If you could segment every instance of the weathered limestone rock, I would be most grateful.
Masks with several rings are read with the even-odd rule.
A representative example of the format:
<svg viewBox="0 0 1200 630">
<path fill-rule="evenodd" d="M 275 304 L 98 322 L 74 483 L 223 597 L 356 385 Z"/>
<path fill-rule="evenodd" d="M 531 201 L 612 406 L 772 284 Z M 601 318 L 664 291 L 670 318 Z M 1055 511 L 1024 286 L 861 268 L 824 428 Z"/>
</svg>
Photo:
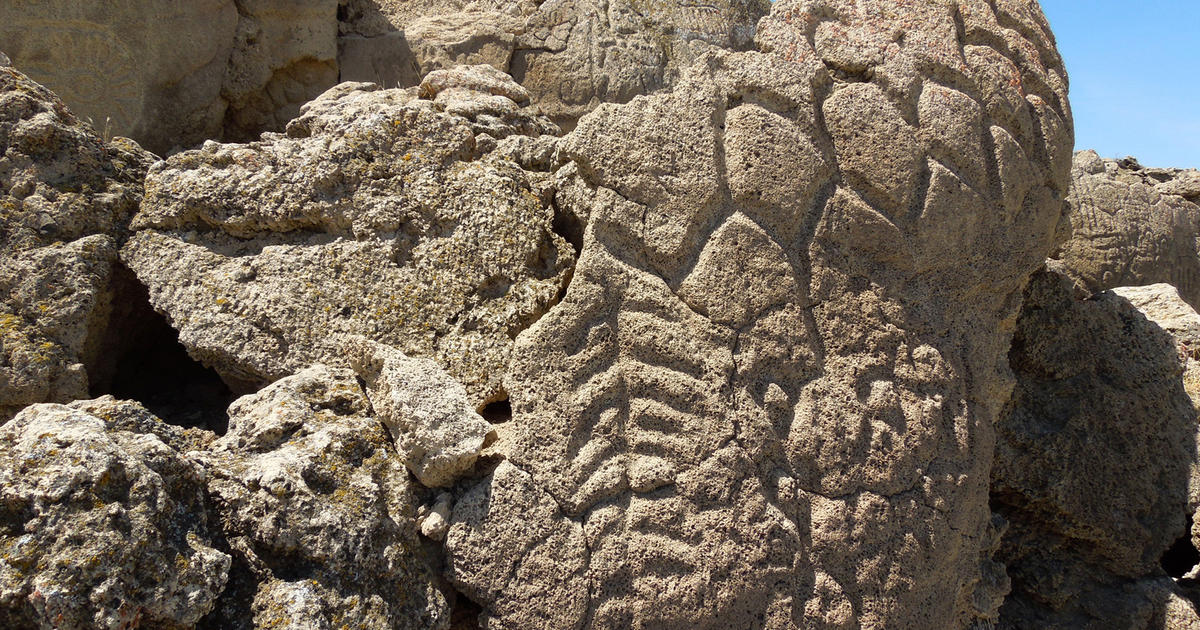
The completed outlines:
<svg viewBox="0 0 1200 630">
<path fill-rule="evenodd" d="M 951 628 L 994 621 L 1008 583 L 989 556 L 998 535 L 987 501 L 995 422 L 1013 386 L 1006 355 L 1025 283 L 1066 231 L 1064 211 L 1072 143 L 1065 74 L 1040 8 L 1033 1 L 789 1 L 776 2 L 757 30 L 758 52 L 711 52 L 701 57 L 670 92 L 597 108 L 558 146 L 569 163 L 556 177 L 563 214 L 587 219 L 579 262 L 564 300 L 518 338 L 506 384 L 514 413 L 507 461 L 455 505 L 445 545 L 449 579 L 482 606 L 487 627 Z"/>
<path fill-rule="evenodd" d="M 210 473 L 209 490 L 236 558 L 236 582 L 218 606 L 213 628 L 332 628 L 336 627 L 418 629 L 443 628 L 448 616 L 445 599 L 433 584 L 431 575 L 414 555 L 417 544 L 414 498 L 405 468 L 391 448 L 385 427 L 369 415 L 369 404 L 351 371 L 317 366 L 281 380 L 253 395 L 244 397 L 231 405 L 229 431 L 201 456 Z M 250 612 L 236 608 L 241 594 L 253 597 Z"/>
<path fill-rule="evenodd" d="M 108 288 L 117 249 L 142 196 L 142 179 L 153 157 L 125 138 L 103 142 L 88 125 L 77 119 L 53 93 L 9 66 L 0 68 L 0 421 L 7 419 L 26 405 L 41 402 L 63 402 L 87 397 L 88 379 L 85 365 L 97 360 L 97 340 L 107 318 L 110 298 Z"/>
<path fill-rule="evenodd" d="M 231 557 L 212 548 L 204 508 L 204 470 L 151 434 L 130 432 L 83 411 L 52 404 L 32 405 L 0 428 L 0 625 L 7 628 L 190 628 L 211 609 L 225 585 Z"/>
<path fill-rule="evenodd" d="M 433 360 L 410 358 L 393 348 L 358 337 L 349 339 L 347 350 L 354 368 L 363 380 L 374 412 L 394 438 L 398 455 L 423 485 L 430 487 L 448 486 L 473 467 L 492 428 L 469 404 L 465 388 L 450 377 Z"/>
<path fill-rule="evenodd" d="M 17 66 L 61 95 L 80 116 L 94 120 L 97 128 L 132 137 L 158 153 L 197 144 L 206 139 L 226 136 L 241 139 L 267 129 L 280 129 L 306 102 L 337 82 L 337 0 L 191 0 L 187 2 L 162 2 L 154 0 L 112 0 L 104 2 L 77 2 L 73 0 L 11 0 L 0 4 L 0 41 Z"/>
<path fill-rule="evenodd" d="M 1006 564 L 1014 589 L 1001 610 L 1001 628 L 1119 628 L 1184 627 L 1151 624 L 1168 613 L 1168 601 L 1179 594 L 1158 563 L 1166 550 L 1185 533 L 1189 470 L 1195 458 L 1196 414 L 1180 380 L 1181 364 L 1174 339 L 1121 297 L 1108 291 L 1084 300 L 1065 276 L 1044 272 L 1035 276 L 1027 291 L 1010 358 L 1018 382 L 1007 412 L 998 425 L 999 440 L 992 480 L 992 506 L 1010 523 L 997 558 Z"/>
<path fill-rule="evenodd" d="M 1200 308 L 1200 249 L 1196 243 L 1200 232 L 1200 172 L 1191 170 L 1144 168 L 1131 158 L 1119 161 L 1100 158 L 1094 151 L 1082 151 L 1075 155 L 1072 171 L 1073 180 L 1070 198 L 1074 235 L 1053 257 L 1060 263 L 1056 268 L 1077 280 L 1090 291 L 1101 291 L 1118 287 L 1165 283 L 1173 285 L 1190 305 Z"/>
<path fill-rule="evenodd" d="M 420 74 L 460 63 L 486 63 L 511 74 L 530 91 L 534 100 L 556 124 L 571 129 L 579 117 L 605 102 L 626 102 L 635 97 L 671 87 L 684 69 L 705 52 L 715 48 L 742 50 L 751 49 L 757 21 L 770 10 L 767 0 L 720 0 L 716 2 L 620 0 L 569 0 L 553 2 L 486 0 L 468 3 L 456 0 L 363 2 L 343 0 L 342 79 L 406 82 L 412 70 L 395 71 L 396 64 L 414 64 Z"/>
<path fill-rule="evenodd" d="M 169 317 L 192 356 L 218 370 L 228 381 L 258 385 L 314 363 L 347 366 L 339 334 L 356 334 L 392 346 L 411 356 L 433 358 L 466 388 L 475 407 L 504 397 L 501 383 L 514 337 L 556 301 L 575 258 L 570 245 L 552 231 L 553 209 L 537 180 L 494 147 L 509 135 L 541 136 L 556 131 L 545 119 L 513 101 L 523 90 L 506 76 L 487 67 L 440 73 L 418 90 L 383 90 L 369 84 L 342 84 L 308 106 L 288 127 L 288 136 L 272 135 L 249 145 L 208 144 L 201 150 L 177 154 L 150 170 L 146 200 L 134 224 L 138 232 L 122 251 L 123 260 L 149 288 L 152 304 Z"/>
<path fill-rule="evenodd" d="M 97 129 L 108 129 L 110 133 L 130 136 L 160 154 L 174 146 L 198 142 L 219 133 L 226 111 L 221 92 L 239 19 L 234 0 L 195 0 L 187 2 L 158 2 L 151 0 L 114 0 L 103 2 L 77 2 L 73 0 L 13 0 L 0 3 L 0 41 L 17 67 L 59 94 L 79 116 L 92 119 Z"/>
<path fill-rule="evenodd" d="M 264 130 L 279 131 L 300 112 L 300 107 L 338 82 L 337 47 L 337 0 L 236 0 L 238 22 L 220 94 L 227 107 L 221 134 L 209 134 L 199 139 L 216 138 L 243 141 L 255 139 Z"/>
</svg>

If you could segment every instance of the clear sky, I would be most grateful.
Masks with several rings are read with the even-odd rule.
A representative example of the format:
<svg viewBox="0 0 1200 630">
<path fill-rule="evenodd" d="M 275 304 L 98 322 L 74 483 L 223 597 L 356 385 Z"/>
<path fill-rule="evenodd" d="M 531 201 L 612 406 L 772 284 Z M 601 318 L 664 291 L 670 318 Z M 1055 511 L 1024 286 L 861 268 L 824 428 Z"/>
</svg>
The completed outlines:
<svg viewBox="0 0 1200 630">
<path fill-rule="evenodd" d="M 1070 97 L 1075 119 L 1077 149 L 1093 148 L 1103 157 L 1135 156 L 1145 166 L 1200 168 L 1200 0 L 1040 0 L 1053 29 L 1070 78 Z"/>
</svg>

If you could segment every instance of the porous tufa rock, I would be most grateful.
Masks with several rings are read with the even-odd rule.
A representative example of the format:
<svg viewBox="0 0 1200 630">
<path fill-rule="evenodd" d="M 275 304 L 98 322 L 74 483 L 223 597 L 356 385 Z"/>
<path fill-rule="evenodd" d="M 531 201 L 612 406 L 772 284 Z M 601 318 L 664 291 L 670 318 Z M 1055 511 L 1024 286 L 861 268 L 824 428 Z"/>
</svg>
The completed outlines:
<svg viewBox="0 0 1200 630">
<path fill-rule="evenodd" d="M 1160 560 L 1173 542 L 1185 535 L 1189 475 L 1196 457 L 1196 413 L 1181 381 L 1182 366 L 1175 339 L 1114 291 L 1090 296 L 1065 275 L 1043 272 L 1036 274 L 1027 289 L 1010 357 L 1017 384 L 1005 414 L 999 419 L 997 457 L 992 471 L 991 506 L 1009 523 L 996 559 L 1006 565 L 1013 587 L 1000 612 L 999 627 L 1017 629 L 1190 627 L 1185 625 L 1154 625 L 1167 615 L 1178 617 L 1184 609 L 1168 604 L 1185 597 L 1160 566 Z M 1190 624 L 1200 623 L 1193 609 Z"/>
<path fill-rule="evenodd" d="M 513 407 L 507 460 L 456 504 L 446 541 L 448 577 L 480 606 L 487 626 L 579 628 L 672 627 L 954 628 L 993 623 L 1008 584 L 992 555 L 1000 529 L 987 505 L 995 425 L 1013 384 L 1006 357 L 1024 285 L 1066 233 L 1064 207 L 1073 145 L 1065 73 L 1046 22 L 1035 1 L 783 1 L 757 27 L 757 52 L 709 51 L 689 67 L 671 91 L 598 107 L 559 143 L 558 204 L 563 215 L 587 219 L 579 262 L 563 301 L 518 337 L 505 385 Z"/>
<path fill-rule="evenodd" d="M 1057 269 L 1078 281 L 1089 291 L 1096 292 L 1119 287 L 1166 283 L 1176 287 L 1183 299 L 1194 307 L 1200 307 L 1200 251 L 1195 237 L 1200 233 L 1200 172 L 1193 170 L 1153 168 L 1144 167 L 1131 157 L 1121 160 L 1104 159 L 1093 151 L 1081 151 L 1074 155 L 1069 203 L 1074 236 L 1053 255 Z"/>
<path fill-rule="evenodd" d="M 366 390 L 377 418 L 386 425 L 394 439 L 399 456 L 421 483 L 429 487 L 449 486 L 471 469 L 493 431 L 491 425 L 476 412 L 469 403 L 465 388 L 442 370 L 434 361 L 408 357 L 395 349 L 357 336 L 346 340 L 346 349 L 353 367 L 366 384 Z"/>
<path fill-rule="evenodd" d="M 100 342 L 111 306 L 110 282 L 118 248 L 142 197 L 142 180 L 154 157 L 127 139 L 102 140 L 92 126 L 76 117 L 57 96 L 12 67 L 0 67 L 0 422 L 27 405 L 42 402 L 65 402 L 88 397 L 88 368 L 100 361 Z"/>
<path fill-rule="evenodd" d="M 338 335 L 357 334 L 396 347 L 409 355 L 434 359 L 467 388 L 471 405 L 479 408 L 499 398 L 513 338 L 557 301 L 575 259 L 570 245 L 553 231 L 554 211 L 537 178 L 506 156 L 492 151 L 499 139 L 525 134 L 542 137 L 558 131 L 549 121 L 505 96 L 458 87 L 437 93 L 435 101 L 418 97 L 415 90 L 384 90 L 371 84 L 340 84 L 310 104 L 287 126 L 287 135 L 265 135 L 261 141 L 245 145 L 209 143 L 199 150 L 177 154 L 156 165 L 147 176 L 148 195 L 134 224 L 137 231 L 120 256 L 148 288 L 153 306 L 167 315 L 190 354 L 241 388 L 251 390 L 315 363 L 347 366 Z"/>
<path fill-rule="evenodd" d="M 96 628 L 107 629 L 191 627 L 213 607 L 229 576 L 230 557 L 214 548 L 205 510 L 205 473 L 201 466 L 150 434 L 135 432 L 122 422 L 109 423 L 84 411 L 54 404 L 31 405 L 0 429 L 0 624 L 10 628 Z M 136 428 L 150 428 L 148 419 Z"/>
<path fill-rule="evenodd" d="M 370 406 L 352 371 L 315 365 L 230 405 L 229 431 L 199 456 L 210 473 L 208 489 L 235 557 L 235 581 L 214 614 L 217 627 L 244 627 L 252 614 L 254 627 L 326 627 L 335 621 L 353 627 L 417 629 L 442 628 L 449 618 L 445 598 L 433 583 L 433 576 L 418 556 L 414 493 L 404 467 L 391 446 L 385 427 L 369 414 Z M 252 599 L 248 611 L 237 607 L 240 598 Z"/>
</svg>

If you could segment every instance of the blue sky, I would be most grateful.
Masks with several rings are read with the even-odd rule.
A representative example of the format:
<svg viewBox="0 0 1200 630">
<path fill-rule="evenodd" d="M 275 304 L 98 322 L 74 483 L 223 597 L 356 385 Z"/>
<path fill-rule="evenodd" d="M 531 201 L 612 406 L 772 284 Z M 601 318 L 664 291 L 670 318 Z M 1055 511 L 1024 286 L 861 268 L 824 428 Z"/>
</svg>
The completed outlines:
<svg viewBox="0 0 1200 630">
<path fill-rule="evenodd" d="M 1092 148 L 1105 157 L 1135 156 L 1145 166 L 1200 168 L 1200 0 L 1040 0 L 1053 29 L 1070 78 L 1070 97 L 1075 118 L 1077 149 Z"/>
</svg>

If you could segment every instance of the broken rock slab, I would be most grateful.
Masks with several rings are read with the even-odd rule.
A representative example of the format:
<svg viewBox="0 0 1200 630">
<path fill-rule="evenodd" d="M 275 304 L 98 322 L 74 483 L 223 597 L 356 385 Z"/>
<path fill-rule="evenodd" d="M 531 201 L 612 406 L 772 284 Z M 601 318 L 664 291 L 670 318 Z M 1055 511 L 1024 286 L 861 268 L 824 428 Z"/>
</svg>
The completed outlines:
<svg viewBox="0 0 1200 630">
<path fill-rule="evenodd" d="M 445 545 L 450 581 L 480 605 L 487 627 L 952 628 L 993 623 L 1008 584 L 991 556 L 998 534 L 987 499 L 996 423 L 1013 385 L 1006 357 L 1024 286 L 1063 235 L 1072 141 L 1065 72 L 1036 2 L 897 2 L 780 1 L 757 26 L 757 52 L 714 51 L 700 56 L 670 91 L 595 108 L 557 146 L 568 164 L 559 173 L 562 213 L 587 219 L 579 262 L 564 299 L 518 337 L 506 384 L 512 406 L 507 460 L 455 505 Z"/>
<path fill-rule="evenodd" d="M 376 416 L 386 425 L 395 442 L 398 455 L 422 484 L 430 488 L 450 485 L 472 468 L 492 430 L 492 426 L 477 413 L 469 402 L 465 388 L 449 376 L 433 360 L 410 358 L 393 348 L 358 337 L 348 339 L 346 349 L 353 367 L 366 384 L 366 391 Z"/>
<path fill-rule="evenodd" d="M 146 418 L 135 427 L 121 422 L 107 422 L 85 411 L 54 404 L 31 405 L 0 428 L 0 625 L 9 628 L 191 628 L 210 610 L 225 587 L 231 564 L 230 557 L 214 548 L 212 527 L 205 512 L 205 469 L 152 434 L 132 431 L 154 423 Z"/>
<path fill-rule="evenodd" d="M 100 359 L 100 345 L 111 304 L 110 282 L 118 248 L 142 197 L 142 180 L 154 157 L 127 139 L 102 140 L 91 126 L 77 118 L 57 96 L 12 67 L 0 67 L 0 422 L 27 405 L 42 402 L 64 402 L 88 397 L 89 371 Z"/>
<path fill-rule="evenodd" d="M 514 337 L 557 300 L 575 260 L 571 246 L 553 231 L 554 209 L 533 176 L 495 149 L 505 137 L 527 135 L 552 139 L 558 129 L 516 100 L 523 90 L 508 77 L 487 66 L 443 72 L 417 90 L 384 90 L 369 84 L 342 84 L 308 105 L 284 135 L 266 135 L 261 141 L 245 145 L 209 143 L 202 150 L 180 153 L 153 167 L 147 179 L 148 196 L 135 222 L 136 233 L 120 255 L 149 290 L 154 307 L 167 315 L 189 353 L 245 392 L 313 364 L 348 365 L 339 335 L 361 335 L 414 356 L 434 359 L 467 388 L 470 404 L 478 408 L 505 396 L 502 383 Z"/>
<path fill-rule="evenodd" d="M 446 601 L 418 553 L 416 499 L 404 465 L 393 449 L 386 428 L 370 414 L 370 405 L 351 370 L 314 366 L 235 401 L 230 407 L 229 431 L 198 456 L 209 471 L 208 490 L 235 559 L 230 589 L 217 605 L 210 628 L 321 628 L 338 626 L 421 630 L 444 627 L 449 618 Z"/>
</svg>

